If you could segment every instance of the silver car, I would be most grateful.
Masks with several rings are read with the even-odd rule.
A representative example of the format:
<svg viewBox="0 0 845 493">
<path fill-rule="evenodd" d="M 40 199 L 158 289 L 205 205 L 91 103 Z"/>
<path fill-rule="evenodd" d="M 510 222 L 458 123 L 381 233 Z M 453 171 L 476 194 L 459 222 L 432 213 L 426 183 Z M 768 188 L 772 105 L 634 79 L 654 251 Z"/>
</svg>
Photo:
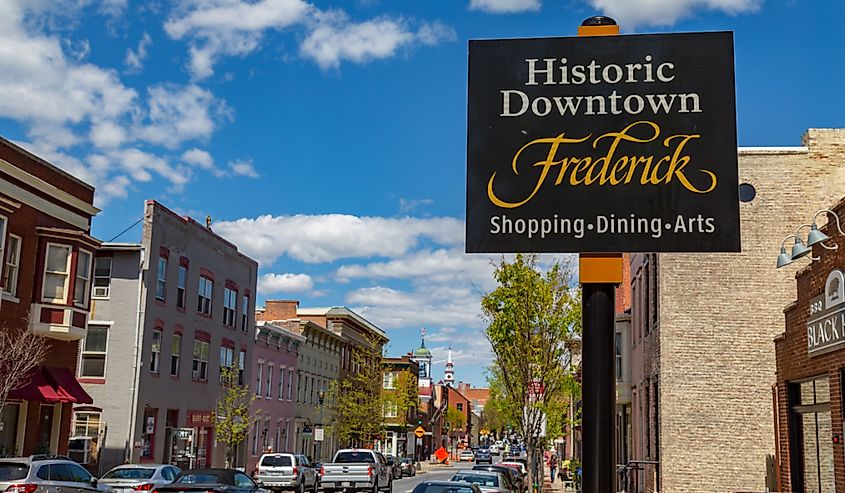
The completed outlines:
<svg viewBox="0 0 845 493">
<path fill-rule="evenodd" d="M 178 467 L 167 464 L 127 464 L 114 467 L 101 477 L 100 483 L 110 485 L 116 493 L 132 493 L 140 491 L 152 491 L 157 487 L 171 483 L 181 471 Z"/>
<path fill-rule="evenodd" d="M 28 457 L 0 459 L 0 491 L 7 493 L 112 493 L 111 487 L 105 484 L 100 484 L 98 480 L 79 464 L 65 457 L 38 455 Z"/>
</svg>

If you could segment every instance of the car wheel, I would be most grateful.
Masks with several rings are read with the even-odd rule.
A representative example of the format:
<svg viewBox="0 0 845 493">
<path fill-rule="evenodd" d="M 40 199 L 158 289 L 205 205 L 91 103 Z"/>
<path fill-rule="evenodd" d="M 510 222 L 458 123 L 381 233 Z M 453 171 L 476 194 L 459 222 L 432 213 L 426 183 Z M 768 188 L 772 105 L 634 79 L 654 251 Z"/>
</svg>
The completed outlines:
<svg viewBox="0 0 845 493">
<path fill-rule="evenodd" d="M 305 479 L 301 480 L 299 484 L 295 490 L 294 489 L 295 493 L 304 493 L 305 488 L 304 481 L 304 480 Z"/>
</svg>

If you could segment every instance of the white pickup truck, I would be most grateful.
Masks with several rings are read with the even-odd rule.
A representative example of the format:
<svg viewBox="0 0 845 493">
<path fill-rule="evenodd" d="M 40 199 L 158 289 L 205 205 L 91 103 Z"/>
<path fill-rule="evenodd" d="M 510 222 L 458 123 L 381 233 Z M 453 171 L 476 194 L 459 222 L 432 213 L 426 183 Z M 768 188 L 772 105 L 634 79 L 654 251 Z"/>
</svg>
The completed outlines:
<svg viewBox="0 0 845 493">
<path fill-rule="evenodd" d="M 336 453 L 332 462 L 323 464 L 320 473 L 321 477 L 320 482 L 324 493 L 363 491 L 374 493 L 381 491 L 391 493 L 393 478 L 385 457 L 380 453 L 367 449 L 342 449 Z"/>
</svg>

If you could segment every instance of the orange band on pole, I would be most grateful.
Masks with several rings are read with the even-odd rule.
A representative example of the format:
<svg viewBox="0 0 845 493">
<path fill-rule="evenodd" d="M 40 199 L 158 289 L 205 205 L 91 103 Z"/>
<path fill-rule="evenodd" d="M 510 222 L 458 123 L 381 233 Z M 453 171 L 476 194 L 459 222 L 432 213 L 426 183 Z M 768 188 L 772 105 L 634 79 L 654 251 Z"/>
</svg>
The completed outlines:
<svg viewBox="0 0 845 493">
<path fill-rule="evenodd" d="M 618 25 L 600 25 L 596 26 L 578 26 L 578 36 L 598 36 L 619 35 L 620 30 Z"/>
</svg>

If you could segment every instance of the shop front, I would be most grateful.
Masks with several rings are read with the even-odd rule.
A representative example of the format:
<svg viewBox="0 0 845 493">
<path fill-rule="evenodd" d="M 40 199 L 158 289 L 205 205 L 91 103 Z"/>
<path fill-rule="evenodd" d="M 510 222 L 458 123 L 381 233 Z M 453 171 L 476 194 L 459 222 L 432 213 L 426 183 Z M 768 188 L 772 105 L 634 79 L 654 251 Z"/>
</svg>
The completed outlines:
<svg viewBox="0 0 845 493">
<path fill-rule="evenodd" d="M 212 463 L 213 432 L 214 420 L 212 411 L 203 411 L 189 410 L 187 414 L 187 427 L 193 431 L 193 434 L 188 442 L 188 436 L 186 431 L 177 437 L 180 442 L 192 445 L 192 450 L 193 468 L 200 468 L 211 467 Z"/>
<path fill-rule="evenodd" d="M 845 409 L 842 387 L 845 380 L 845 237 L 824 228 L 825 232 L 832 238 L 824 243 L 828 248 L 819 247 L 811 254 L 816 260 L 796 274 L 798 300 L 785 309 L 786 331 L 775 340 L 777 371 L 777 383 L 773 389 L 773 399 L 776 433 L 776 463 L 779 481 L 778 491 L 815 493 L 845 491 L 845 449 L 843 445 L 843 413 Z M 845 200 L 836 208 L 841 221 L 845 209 Z M 830 249 L 837 243 L 838 249 Z"/>
<path fill-rule="evenodd" d="M 81 387 L 68 368 L 41 366 L 32 370 L 26 379 L 26 384 L 9 392 L 7 401 L 0 416 L 0 457 L 21 456 L 36 454 L 68 454 L 68 441 L 71 434 L 71 413 L 73 404 L 92 404 L 92 399 Z"/>
</svg>

